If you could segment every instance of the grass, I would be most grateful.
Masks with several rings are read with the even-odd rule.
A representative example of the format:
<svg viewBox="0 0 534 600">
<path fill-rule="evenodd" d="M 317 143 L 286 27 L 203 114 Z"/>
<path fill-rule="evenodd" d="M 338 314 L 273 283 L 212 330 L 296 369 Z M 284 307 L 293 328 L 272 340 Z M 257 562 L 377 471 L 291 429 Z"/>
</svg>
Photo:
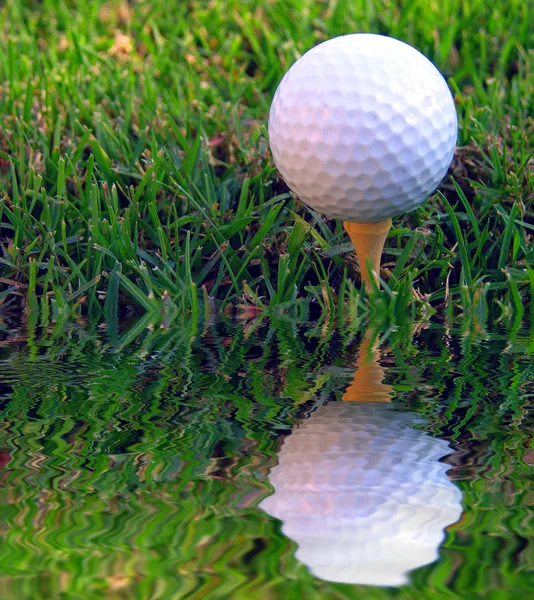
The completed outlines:
<svg viewBox="0 0 534 600">
<path fill-rule="evenodd" d="M 521 1 L 449 0 L 445 2 L 365 0 L 224 0 L 177 2 L 154 0 L 150 2 L 55 0 L 30 1 L 6 0 L 0 9 L 0 302 L 2 311 L 23 311 L 42 324 L 82 315 L 117 319 L 129 310 L 144 311 L 169 323 L 179 316 L 195 317 L 220 308 L 257 313 L 297 310 L 304 304 L 340 320 L 371 309 L 397 318 L 406 314 L 475 314 L 483 320 L 509 318 L 518 323 L 534 311 L 533 107 L 534 89 L 531 35 L 534 19 L 532 5 Z M 325 38 L 353 31 L 371 31 L 392 35 L 415 45 L 438 65 L 448 79 L 456 98 L 460 123 L 458 150 L 449 174 L 438 192 L 416 211 L 396 220 L 385 249 L 382 294 L 369 299 L 361 290 L 356 263 L 342 225 L 311 212 L 294 199 L 278 176 L 269 153 L 265 123 L 272 95 L 284 71 L 306 50 Z"/>
</svg>

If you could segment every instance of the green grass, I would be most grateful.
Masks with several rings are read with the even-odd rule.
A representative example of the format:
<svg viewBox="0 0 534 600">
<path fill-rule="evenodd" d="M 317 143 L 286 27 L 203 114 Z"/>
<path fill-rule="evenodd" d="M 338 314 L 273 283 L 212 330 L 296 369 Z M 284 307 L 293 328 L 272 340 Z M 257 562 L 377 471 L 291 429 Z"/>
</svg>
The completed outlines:
<svg viewBox="0 0 534 600">
<path fill-rule="evenodd" d="M 5 0 L 0 9 L 0 300 L 4 310 L 26 310 L 35 322 L 46 323 L 87 314 L 114 320 L 130 306 L 170 322 L 181 314 L 193 317 L 229 305 L 245 311 L 298 310 L 300 303 L 315 306 L 325 315 L 344 319 L 369 309 L 397 317 L 406 314 L 475 313 L 483 319 L 512 318 L 518 323 L 534 309 L 534 178 L 532 167 L 534 96 L 532 41 L 534 9 L 524 1 L 448 0 L 443 2 L 366 0 L 213 0 L 132 2 L 64 0 Z M 342 225 L 311 212 L 291 196 L 276 172 L 268 148 L 266 119 L 272 94 L 284 71 L 306 50 L 325 38 L 353 31 L 383 32 L 415 45 L 438 65 L 455 93 L 460 121 L 459 145 L 451 171 L 438 192 L 417 211 L 396 220 L 385 249 L 382 294 L 371 299 L 362 294 L 356 263 Z"/>
</svg>

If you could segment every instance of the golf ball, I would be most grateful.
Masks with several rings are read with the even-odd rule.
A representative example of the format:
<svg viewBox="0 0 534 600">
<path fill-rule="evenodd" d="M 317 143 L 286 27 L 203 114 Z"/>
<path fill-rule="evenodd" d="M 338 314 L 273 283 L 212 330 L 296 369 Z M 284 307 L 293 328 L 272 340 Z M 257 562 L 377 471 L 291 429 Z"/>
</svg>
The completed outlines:
<svg viewBox="0 0 534 600">
<path fill-rule="evenodd" d="M 452 159 L 457 136 L 457 118 L 453 99 L 445 80 L 433 64 L 416 49 L 396 39 L 374 34 L 350 34 L 323 42 L 306 53 L 288 70 L 275 93 L 269 116 L 269 138 L 275 164 L 292 191 L 309 206 L 332 217 L 355 222 L 377 222 L 414 209 L 436 188 L 445 175 Z"/>
</svg>

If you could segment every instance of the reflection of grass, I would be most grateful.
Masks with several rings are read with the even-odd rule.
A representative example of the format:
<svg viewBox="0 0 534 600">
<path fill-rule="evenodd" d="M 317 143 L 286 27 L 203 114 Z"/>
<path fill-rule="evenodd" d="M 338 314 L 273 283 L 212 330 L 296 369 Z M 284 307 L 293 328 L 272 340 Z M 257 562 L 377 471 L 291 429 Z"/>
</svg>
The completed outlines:
<svg viewBox="0 0 534 600">
<path fill-rule="evenodd" d="M 98 598 L 103 589 L 141 598 L 182 595 L 200 597 L 213 586 L 222 599 L 252 578 L 258 567 L 247 557 L 255 555 L 257 543 L 275 553 L 287 552 L 288 544 L 273 533 L 276 524 L 253 506 L 270 491 L 265 482 L 267 469 L 273 464 L 277 438 L 290 430 L 294 421 L 320 397 L 327 395 L 332 386 L 328 372 L 314 374 L 314 367 L 319 367 L 317 355 L 306 351 L 306 345 L 293 342 L 291 356 L 283 357 L 292 328 L 289 323 L 273 332 L 274 340 L 243 338 L 243 330 L 217 335 L 216 331 L 192 349 L 190 335 L 174 331 L 176 342 L 169 344 L 166 333 L 150 336 L 122 355 L 76 328 L 55 343 L 37 344 L 33 360 L 28 361 L 27 350 L 10 353 L 2 371 L 12 388 L 9 402 L 3 405 L 0 445 L 12 458 L 2 476 L 0 516 L 0 580 L 4 584 L 2 597 L 52 598 L 64 593 L 70 597 Z"/>
<path fill-rule="evenodd" d="M 280 533 L 280 524 L 255 507 L 271 491 L 267 471 L 275 463 L 280 441 L 318 402 L 339 397 L 352 378 L 354 346 L 319 330 L 309 331 L 286 319 L 251 335 L 240 325 L 218 324 L 195 342 L 189 332 L 156 330 L 122 348 L 77 326 L 30 346 L 2 350 L 1 374 L 8 387 L 8 399 L 1 404 L 0 451 L 11 460 L 0 472 L 0 582 L 3 598 L 219 598 L 258 599 L 269 598 L 420 598 L 471 597 L 506 598 L 527 589 L 528 538 L 532 539 L 528 511 L 526 403 L 531 372 L 521 331 L 510 341 L 497 333 L 481 339 L 452 331 L 447 339 L 436 329 L 392 332 L 382 355 L 387 381 L 397 391 L 397 400 L 428 417 L 430 430 L 453 441 L 456 453 L 447 459 L 454 465 L 450 473 L 463 492 L 464 520 L 452 527 L 438 562 L 415 572 L 413 584 L 398 591 L 317 582 L 294 558 L 294 544 Z"/>
<path fill-rule="evenodd" d="M 103 311 L 112 322 L 122 294 L 150 313 L 163 313 L 168 321 L 184 309 L 195 313 L 214 299 L 235 301 L 264 310 L 307 297 L 331 313 L 340 302 L 329 290 L 330 284 L 349 307 L 364 301 L 347 276 L 343 255 L 350 250 L 340 224 L 324 220 L 292 200 L 277 176 L 268 151 L 265 122 L 271 96 L 284 70 L 304 51 L 324 38 L 352 31 L 384 32 L 414 44 L 430 57 L 447 76 L 456 95 L 460 120 L 459 150 L 450 174 L 441 191 L 416 212 L 396 221 L 384 256 L 390 279 L 382 302 L 401 315 L 407 305 L 487 310 L 488 304 L 520 316 L 534 289 L 532 237 L 532 113 L 532 56 L 528 51 L 533 20 L 529 3 L 513 0 L 500 4 L 476 0 L 435 3 L 419 0 L 410 3 L 357 0 L 327 2 L 247 0 L 125 2 L 120 0 L 22 2 L 6 0 L 0 9 L 0 44 L 0 188 L 5 198 L 0 205 L 3 289 L 0 300 L 25 301 L 44 322 L 58 312 Z"/>
</svg>

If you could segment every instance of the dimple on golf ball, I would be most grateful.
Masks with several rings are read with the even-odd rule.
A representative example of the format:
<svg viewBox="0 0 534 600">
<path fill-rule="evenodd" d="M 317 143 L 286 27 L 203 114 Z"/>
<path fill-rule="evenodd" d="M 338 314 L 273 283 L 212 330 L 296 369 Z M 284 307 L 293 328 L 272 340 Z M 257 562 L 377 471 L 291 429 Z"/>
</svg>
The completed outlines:
<svg viewBox="0 0 534 600">
<path fill-rule="evenodd" d="M 291 190 L 310 207 L 329 216 L 347 221 L 366 223 L 378 222 L 412 210 L 434 191 L 447 172 L 452 159 L 457 136 L 457 119 L 454 101 L 445 80 L 433 64 L 416 49 L 396 39 L 374 34 L 350 34 L 323 42 L 306 53 L 288 70 L 275 93 L 269 116 L 269 138 L 275 164 Z"/>
</svg>

